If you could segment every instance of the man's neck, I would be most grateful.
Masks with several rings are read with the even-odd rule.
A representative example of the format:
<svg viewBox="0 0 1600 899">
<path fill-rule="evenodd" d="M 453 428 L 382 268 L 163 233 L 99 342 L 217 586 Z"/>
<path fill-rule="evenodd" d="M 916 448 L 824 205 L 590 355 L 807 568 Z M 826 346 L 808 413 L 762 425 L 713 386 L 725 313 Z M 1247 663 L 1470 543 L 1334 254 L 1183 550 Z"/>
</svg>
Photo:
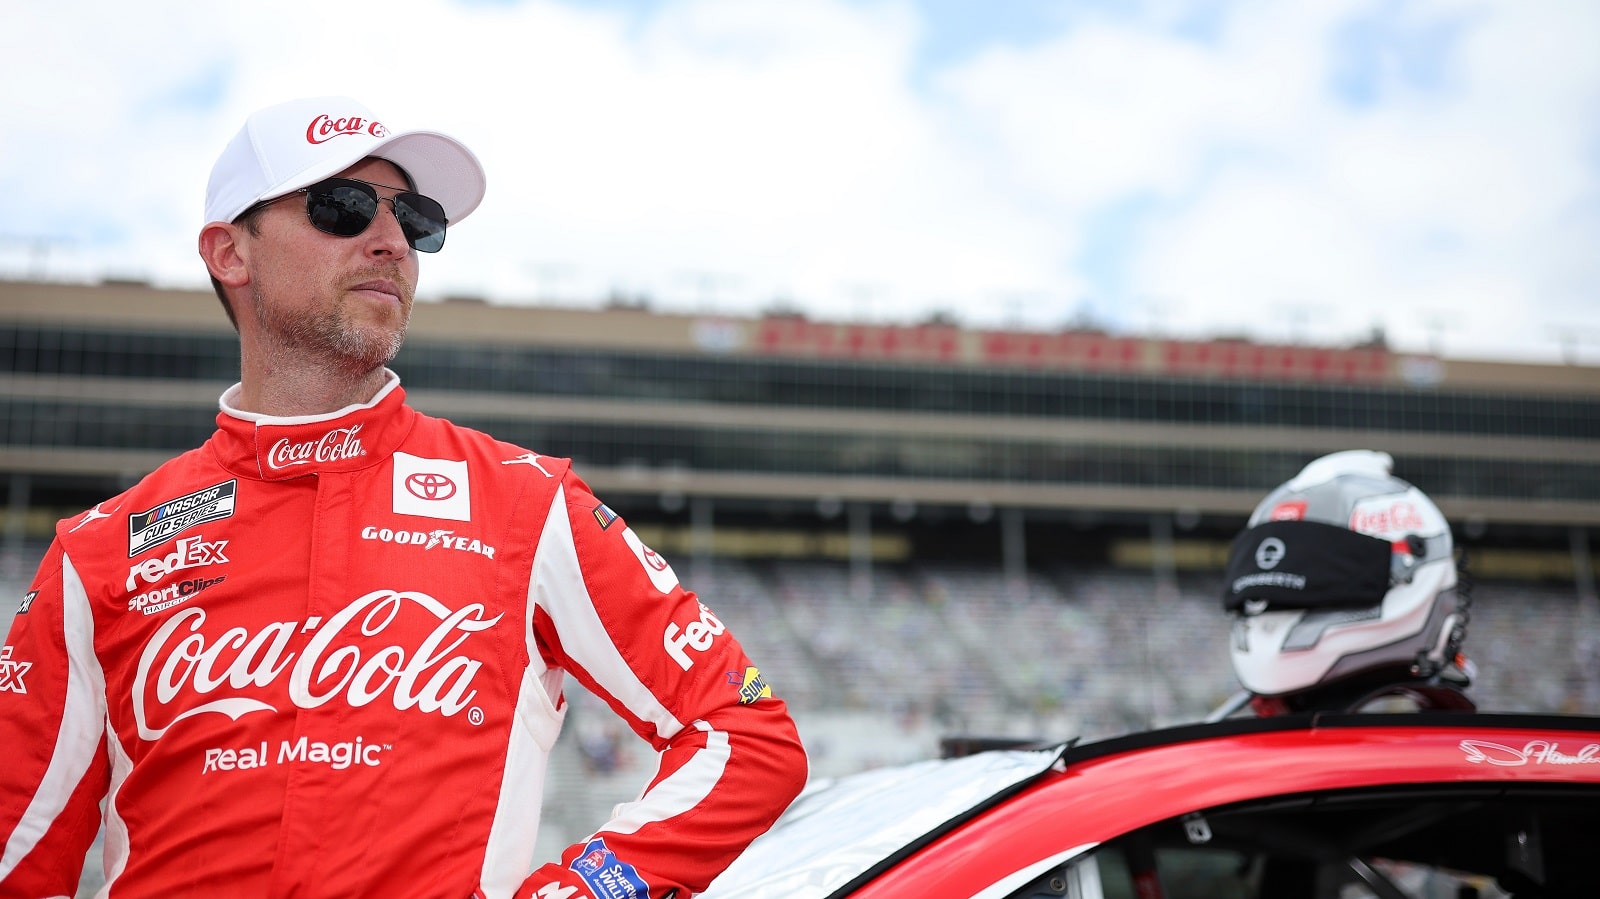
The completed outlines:
<svg viewBox="0 0 1600 899">
<path fill-rule="evenodd" d="M 329 365 L 327 360 L 297 360 L 283 355 L 252 359 L 247 353 L 241 361 L 241 389 L 236 399 L 239 410 L 279 417 L 291 417 L 327 414 L 349 406 L 369 402 L 378 392 L 390 376 L 382 365 L 362 371 L 354 371 Z"/>
</svg>

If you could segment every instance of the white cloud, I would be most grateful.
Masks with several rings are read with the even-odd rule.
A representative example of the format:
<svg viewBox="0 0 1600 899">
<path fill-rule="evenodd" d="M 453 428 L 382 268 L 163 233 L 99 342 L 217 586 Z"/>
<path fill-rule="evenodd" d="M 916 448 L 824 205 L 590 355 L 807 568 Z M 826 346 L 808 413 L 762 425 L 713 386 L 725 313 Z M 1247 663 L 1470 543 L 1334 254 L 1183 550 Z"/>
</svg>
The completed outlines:
<svg viewBox="0 0 1600 899">
<path fill-rule="evenodd" d="M 350 93 L 399 126 L 429 126 L 461 136 L 482 155 L 492 184 L 484 205 L 424 267 L 424 292 L 524 301 L 543 295 L 594 301 L 617 288 L 674 306 L 756 310 L 782 294 L 818 316 L 916 317 L 944 308 L 974 322 L 1058 325 L 1085 296 L 1125 325 L 1148 325 L 1157 313 L 1173 331 L 1347 340 L 1380 321 L 1406 349 L 1440 338 L 1448 350 L 1494 355 L 1554 354 L 1553 326 L 1600 337 L 1600 313 L 1589 298 L 1599 277 L 1600 55 L 1592 52 L 1600 8 L 1551 0 L 1433 0 L 1409 3 L 1153 3 L 1139 11 L 1081 15 L 1055 35 L 952 55 L 957 64 L 930 71 L 918 52 L 935 27 L 912 0 L 670 0 L 649 14 L 594 10 L 542 0 L 506 5 L 397 0 L 380 5 L 287 0 L 268 8 L 152 0 L 135 6 L 102 0 L 69 6 L 30 4 L 11 11 L 0 39 L 0 76 L 15 89 L 0 104 L 1 270 L 35 266 L 37 237 L 49 237 L 52 274 L 142 272 L 164 282 L 203 283 L 192 245 L 210 161 L 249 110 L 291 96 Z M 1344 102 L 1336 90 L 1353 28 L 1399 37 L 1365 48 L 1370 103 Z M 1202 8 L 1217 10 L 1216 32 L 1199 39 L 1182 27 Z M 1114 236 L 1104 228 L 1114 210 L 1126 214 Z"/>
<path fill-rule="evenodd" d="M 1570 234 L 1576 224 L 1593 238 L 1596 165 L 1594 115 L 1600 74 L 1580 35 L 1598 34 L 1592 13 L 1553 17 L 1551 4 L 1408 4 L 1393 29 L 1457 29 L 1463 37 L 1443 85 L 1409 85 L 1389 59 L 1379 77 L 1382 101 L 1370 107 L 1343 102 L 1331 89 L 1336 37 L 1355 15 L 1390 15 L 1392 7 L 1353 9 L 1347 4 L 1239 4 L 1214 44 L 1106 19 L 1025 51 L 997 50 L 945 79 L 999 155 L 1020 169 L 1019 186 L 1046 191 L 1063 219 L 1081 220 L 1122 199 L 1149 194 L 1157 199 L 1125 262 L 1122 308 L 1148 306 L 1173 332 L 1350 340 L 1379 324 L 1410 350 L 1442 342 L 1446 349 L 1493 355 L 1555 352 L 1540 311 L 1570 315 L 1576 306 L 1560 299 L 1595 283 L 1600 267 Z M 1527 51 L 1536 45 L 1544 58 L 1528 67 Z M 1152 319 L 1129 314 L 1122 321 L 1144 325 Z"/>
</svg>

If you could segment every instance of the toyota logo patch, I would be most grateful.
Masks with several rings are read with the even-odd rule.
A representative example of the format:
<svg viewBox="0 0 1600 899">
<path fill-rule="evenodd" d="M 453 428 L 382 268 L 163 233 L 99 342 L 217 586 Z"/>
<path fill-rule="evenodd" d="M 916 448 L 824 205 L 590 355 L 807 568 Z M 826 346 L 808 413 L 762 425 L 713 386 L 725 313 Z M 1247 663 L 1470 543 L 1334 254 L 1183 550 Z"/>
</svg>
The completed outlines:
<svg viewBox="0 0 1600 899">
<path fill-rule="evenodd" d="M 455 495 L 457 491 L 454 481 L 442 474 L 423 472 L 409 474 L 404 483 L 408 492 L 419 499 L 430 501 L 444 501 Z"/>
<path fill-rule="evenodd" d="M 468 464 L 463 460 L 437 459 L 396 452 L 393 456 L 393 471 L 392 490 L 393 510 L 397 514 L 458 521 L 470 521 L 472 488 Z"/>
</svg>

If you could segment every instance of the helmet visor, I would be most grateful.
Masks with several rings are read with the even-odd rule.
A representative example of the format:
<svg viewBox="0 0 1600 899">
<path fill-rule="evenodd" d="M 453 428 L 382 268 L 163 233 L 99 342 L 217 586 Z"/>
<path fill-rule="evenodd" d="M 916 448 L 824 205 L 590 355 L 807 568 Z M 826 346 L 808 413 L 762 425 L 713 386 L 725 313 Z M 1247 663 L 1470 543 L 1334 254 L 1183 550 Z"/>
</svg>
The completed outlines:
<svg viewBox="0 0 1600 899">
<path fill-rule="evenodd" d="M 1308 610 L 1373 607 L 1380 604 L 1391 585 L 1392 542 L 1319 521 L 1268 521 L 1240 533 L 1231 546 L 1223 596 L 1224 610 L 1251 615 L 1271 610 Z"/>
</svg>

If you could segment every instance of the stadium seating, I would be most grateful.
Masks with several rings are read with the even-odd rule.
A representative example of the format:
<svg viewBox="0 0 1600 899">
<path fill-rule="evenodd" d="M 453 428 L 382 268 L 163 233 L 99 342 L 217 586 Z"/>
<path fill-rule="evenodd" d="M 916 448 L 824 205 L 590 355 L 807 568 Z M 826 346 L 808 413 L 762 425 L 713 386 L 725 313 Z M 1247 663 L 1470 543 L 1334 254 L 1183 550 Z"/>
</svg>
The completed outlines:
<svg viewBox="0 0 1600 899">
<path fill-rule="evenodd" d="M 684 564 L 685 580 L 741 641 L 779 695 L 791 705 L 811 754 L 813 777 L 827 777 L 935 755 L 941 738 L 952 736 L 1092 738 L 1199 720 L 1236 689 L 1227 654 L 1228 624 L 1221 612 L 1215 576 L 1187 575 L 1167 584 L 1140 570 L 1037 568 L 1017 583 L 993 568 L 934 563 L 873 568 L 865 599 L 846 564 L 826 562 L 757 562 L 712 557 Z M 1600 708 L 1600 601 L 1578 598 L 1572 586 L 1490 582 L 1476 586 L 1466 647 L 1478 670 L 1472 695 L 1484 711 L 1594 712 Z M 631 800 L 653 772 L 653 754 L 598 700 L 570 679 L 568 729 L 553 758 L 538 854 L 547 859 L 606 819 L 615 803 Z M 0 589 L 13 598 L 22 594 L 45 547 L 28 543 L 21 557 L 0 563 Z M 0 624 L 8 628 L 16 604 L 7 601 Z"/>
</svg>

